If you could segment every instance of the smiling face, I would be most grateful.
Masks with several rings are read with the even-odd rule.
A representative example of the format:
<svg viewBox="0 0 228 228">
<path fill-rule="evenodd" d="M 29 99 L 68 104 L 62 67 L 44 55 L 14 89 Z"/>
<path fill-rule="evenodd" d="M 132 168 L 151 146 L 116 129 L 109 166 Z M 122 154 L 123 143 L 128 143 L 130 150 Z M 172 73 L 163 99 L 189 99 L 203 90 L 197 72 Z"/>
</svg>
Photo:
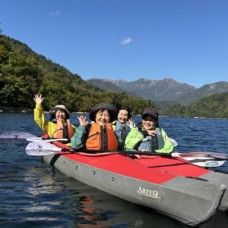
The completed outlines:
<svg viewBox="0 0 228 228">
<path fill-rule="evenodd" d="M 66 113 L 65 112 L 61 110 L 57 110 L 55 114 L 56 119 L 57 121 L 61 121 L 66 120 Z"/>
<path fill-rule="evenodd" d="M 95 116 L 95 122 L 102 126 L 103 126 L 108 123 L 110 123 L 110 115 L 107 109 L 102 109 L 98 111 Z"/>
<path fill-rule="evenodd" d="M 145 130 L 150 130 L 155 128 L 156 127 L 156 123 L 157 123 L 155 119 L 151 116 L 150 115 L 146 115 L 142 120 L 142 123 Z"/>
<path fill-rule="evenodd" d="M 125 124 L 127 122 L 129 114 L 127 110 L 119 110 L 118 117 L 117 117 L 119 121 L 121 124 Z"/>
</svg>

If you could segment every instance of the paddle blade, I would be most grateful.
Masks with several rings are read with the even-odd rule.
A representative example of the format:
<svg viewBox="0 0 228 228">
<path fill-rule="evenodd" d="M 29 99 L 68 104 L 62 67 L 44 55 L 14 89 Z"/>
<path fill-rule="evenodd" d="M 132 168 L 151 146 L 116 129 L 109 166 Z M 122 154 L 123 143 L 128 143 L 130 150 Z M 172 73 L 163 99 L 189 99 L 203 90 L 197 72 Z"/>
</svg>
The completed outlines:
<svg viewBox="0 0 228 228">
<path fill-rule="evenodd" d="M 26 140 L 26 138 L 31 137 L 35 137 L 35 135 L 25 132 L 13 131 L 8 131 L 10 132 L 5 132 L 1 134 L 0 135 L 0 142 L 3 143 L 7 143 L 12 142 L 10 143 L 16 142 L 20 142 Z"/>
<path fill-rule="evenodd" d="M 202 157 L 214 159 L 213 158 L 228 160 L 228 154 L 224 153 L 210 152 L 196 152 L 180 153 L 174 152 L 175 155 L 175 153 L 182 157 Z"/>
<path fill-rule="evenodd" d="M 29 137 L 25 139 L 28 141 L 33 142 L 45 141 L 46 142 L 62 141 L 66 141 L 65 142 L 69 140 L 65 138 L 58 138 L 60 139 L 56 138 L 49 138 L 35 137 Z"/>
<path fill-rule="evenodd" d="M 225 164 L 226 160 L 222 160 L 218 161 L 214 160 L 207 160 L 209 161 L 205 161 L 193 162 L 192 164 L 202 167 L 208 168 L 212 168 L 219 167 Z"/>
<path fill-rule="evenodd" d="M 178 146 L 178 145 L 177 141 L 172 138 L 168 138 L 168 140 L 172 143 L 174 147 Z"/>
<path fill-rule="evenodd" d="M 29 137 L 34 137 L 36 136 L 27 132 L 26 132 L 10 131 L 8 132 L 7 132 L 0 134 L 0 138 L 7 139 L 25 139 Z"/>
<path fill-rule="evenodd" d="M 56 152 L 50 151 L 42 151 L 30 150 L 26 150 L 26 154 L 30 156 L 44 156 L 53 154 Z"/>
<path fill-rule="evenodd" d="M 177 158 L 179 157 L 187 161 L 188 162 L 201 167 L 212 168 L 219 167 L 225 164 L 226 160 L 226 159 L 223 158 L 226 157 L 226 154 L 215 153 L 207 152 L 195 152 L 183 153 L 173 152 L 172 155 L 172 157 Z M 220 155 L 220 157 L 212 156 L 216 154 L 220 154 L 218 156 Z"/>
<path fill-rule="evenodd" d="M 38 141 L 36 142 L 31 142 L 26 146 L 25 150 L 27 155 L 36 156 L 43 156 L 55 153 L 61 151 L 61 148 L 59 148 L 52 144 L 44 141 Z"/>
</svg>

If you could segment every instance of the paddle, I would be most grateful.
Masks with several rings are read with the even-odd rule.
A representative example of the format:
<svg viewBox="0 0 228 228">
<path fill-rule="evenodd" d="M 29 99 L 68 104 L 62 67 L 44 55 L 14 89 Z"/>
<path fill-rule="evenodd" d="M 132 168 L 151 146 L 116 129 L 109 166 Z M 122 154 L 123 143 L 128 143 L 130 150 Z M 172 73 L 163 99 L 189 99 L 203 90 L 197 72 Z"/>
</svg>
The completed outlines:
<svg viewBox="0 0 228 228">
<path fill-rule="evenodd" d="M 49 138 L 35 137 L 30 137 L 25 139 L 28 141 L 33 142 L 45 141 L 46 142 L 62 141 L 63 141 L 67 142 L 69 140 L 65 138 L 60 139 L 62 138 Z"/>
<path fill-rule="evenodd" d="M 126 154 L 131 154 L 150 155 L 161 155 L 169 157 L 171 157 L 171 154 L 169 154 L 141 151 L 120 151 L 112 150 L 114 151 L 107 150 L 101 151 L 103 150 L 86 150 L 81 148 L 77 149 L 71 148 L 61 148 L 57 147 L 53 144 L 50 143 L 46 141 L 35 141 L 30 143 L 29 143 L 25 149 L 27 154 L 30 155 L 32 154 L 34 156 L 43 156 L 48 154 L 52 154 L 58 152 L 70 152 L 72 153 L 81 152 L 93 154 L 98 153 L 116 152 Z"/>
<path fill-rule="evenodd" d="M 5 132 L 1 134 L 0 135 L 0 139 L 25 139 L 31 137 L 36 137 L 36 136 L 30 133 L 26 132 L 12 131 L 7 131 L 9 132 Z"/>
<path fill-rule="evenodd" d="M 26 146 L 25 150 L 27 155 L 36 156 L 43 156 L 56 153 L 59 152 L 71 152 L 73 153 L 78 151 L 80 151 L 72 148 L 72 149 L 59 148 L 55 146 L 56 145 L 50 143 L 46 141 L 33 141 L 35 142 L 31 142 Z"/>
<path fill-rule="evenodd" d="M 51 142 L 56 141 L 67 141 L 67 139 L 60 139 L 44 138 L 38 137 L 30 133 L 17 131 L 7 131 L 9 132 L 5 132 L 1 134 L 0 135 L 0 140 L 8 140 L 13 139 L 22 140 L 26 139 L 28 141 L 36 141 L 43 140 Z M 178 144 L 177 141 L 172 138 L 169 138 L 169 140 L 175 147 L 179 145 Z"/>
<path fill-rule="evenodd" d="M 189 157 L 189 161 L 193 156 L 195 160 L 196 156 L 199 159 L 212 159 L 216 158 L 219 159 L 228 160 L 228 154 L 225 154 L 213 152 L 196 152 L 180 153 L 176 152 L 170 153 L 159 153 L 155 152 L 139 151 L 119 151 L 113 150 L 115 151 L 101 150 L 86 150 L 81 148 L 77 149 L 71 148 L 60 148 L 46 141 L 40 141 L 42 140 L 38 141 L 35 141 L 31 143 L 27 144 L 26 151 L 33 150 L 33 151 L 37 151 L 37 155 L 39 156 L 39 152 L 43 151 L 43 154 L 45 154 L 45 151 L 51 151 L 52 153 L 61 152 L 80 152 L 80 151 L 88 153 L 97 153 L 116 152 L 126 154 L 131 154 L 152 155 L 157 155 L 171 157 L 180 157 L 185 158 Z"/>
<path fill-rule="evenodd" d="M 25 140 L 30 141 L 45 141 L 49 142 L 60 141 L 68 141 L 68 139 L 65 139 L 47 138 L 38 137 L 30 133 L 25 132 L 13 131 L 8 131 L 10 132 L 5 132 L 1 134 L 0 135 L 0 142 L 16 142 Z"/>
<path fill-rule="evenodd" d="M 209 158 L 213 158 L 211 159 L 215 158 L 219 159 L 228 160 L 228 154 L 224 153 L 210 152 L 189 152 L 187 153 L 177 153 L 180 154 L 182 158 L 187 157 L 194 157 L 201 158 L 199 157 Z M 176 153 L 178 152 L 173 152 Z"/>
<path fill-rule="evenodd" d="M 7 132 L 0 134 L 0 143 L 20 143 L 25 141 L 27 137 L 28 138 L 31 137 L 35 137 L 35 135 L 25 132 L 12 131 L 8 131 L 10 132 Z"/>
<path fill-rule="evenodd" d="M 171 143 L 172 143 L 174 147 L 178 146 L 178 145 L 177 141 L 172 138 L 168 137 L 170 138 L 168 138 Z"/>
<path fill-rule="evenodd" d="M 154 152 L 134 151 L 108 151 L 92 150 L 94 151 L 80 149 L 66 148 L 59 148 L 52 144 L 45 141 L 41 141 L 37 142 L 32 142 L 28 144 L 25 150 L 26 150 L 26 154 L 32 156 L 43 156 L 53 154 L 59 152 L 67 152 L 74 153 L 81 152 L 91 154 L 101 153 L 104 154 L 108 152 L 109 154 L 112 153 L 130 154 L 147 155 L 153 155 L 174 158 L 181 158 L 185 160 L 186 161 L 199 166 L 206 167 L 216 167 L 220 166 L 224 164 L 228 158 L 228 154 L 224 154 L 209 152 L 198 152 L 180 153 L 174 152 L 170 154 L 158 153 Z"/>
</svg>

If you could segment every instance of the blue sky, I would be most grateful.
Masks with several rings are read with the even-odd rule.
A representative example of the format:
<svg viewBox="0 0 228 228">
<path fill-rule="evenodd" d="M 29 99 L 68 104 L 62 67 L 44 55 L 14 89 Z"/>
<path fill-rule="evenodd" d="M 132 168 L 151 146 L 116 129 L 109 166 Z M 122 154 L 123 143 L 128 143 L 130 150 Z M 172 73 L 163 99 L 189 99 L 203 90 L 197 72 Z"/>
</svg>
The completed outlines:
<svg viewBox="0 0 228 228">
<path fill-rule="evenodd" d="M 220 81 L 227 81 L 228 71 L 228 0 L 36 0 L 0 0 L 0 26 L 3 34 L 27 44 L 32 50 L 65 67 L 73 73 L 80 75 L 85 80 L 96 78 L 121 79 L 129 81 L 133 81 L 143 78 L 153 80 L 161 80 L 165 78 L 171 78 L 181 83 L 185 83 L 198 87 Z"/>
</svg>

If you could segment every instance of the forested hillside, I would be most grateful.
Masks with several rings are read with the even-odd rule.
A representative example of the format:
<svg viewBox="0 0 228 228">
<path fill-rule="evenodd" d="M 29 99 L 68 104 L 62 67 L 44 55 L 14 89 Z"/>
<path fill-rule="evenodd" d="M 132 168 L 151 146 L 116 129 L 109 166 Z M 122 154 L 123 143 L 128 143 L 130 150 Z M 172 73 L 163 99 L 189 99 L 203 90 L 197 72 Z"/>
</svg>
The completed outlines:
<svg viewBox="0 0 228 228">
<path fill-rule="evenodd" d="M 219 118 L 228 118 L 228 92 L 223 92 L 225 93 L 220 93 L 203 98 L 187 106 L 176 105 L 170 110 L 169 111 L 169 115 L 187 117 L 198 117 Z"/>
<path fill-rule="evenodd" d="M 34 109 L 34 102 L 33 98 L 36 93 L 41 93 L 45 98 L 43 104 L 45 111 L 57 104 L 64 104 L 72 111 L 88 112 L 94 104 L 102 102 L 107 102 L 117 106 L 128 105 L 136 113 L 141 113 L 144 107 L 148 105 L 146 100 L 127 95 L 124 91 L 123 93 L 106 92 L 85 82 L 79 75 L 73 74 L 63 67 L 47 59 L 43 56 L 39 55 L 34 52 L 26 45 L 21 42 L 0 34 L 0 109 Z"/>
</svg>

